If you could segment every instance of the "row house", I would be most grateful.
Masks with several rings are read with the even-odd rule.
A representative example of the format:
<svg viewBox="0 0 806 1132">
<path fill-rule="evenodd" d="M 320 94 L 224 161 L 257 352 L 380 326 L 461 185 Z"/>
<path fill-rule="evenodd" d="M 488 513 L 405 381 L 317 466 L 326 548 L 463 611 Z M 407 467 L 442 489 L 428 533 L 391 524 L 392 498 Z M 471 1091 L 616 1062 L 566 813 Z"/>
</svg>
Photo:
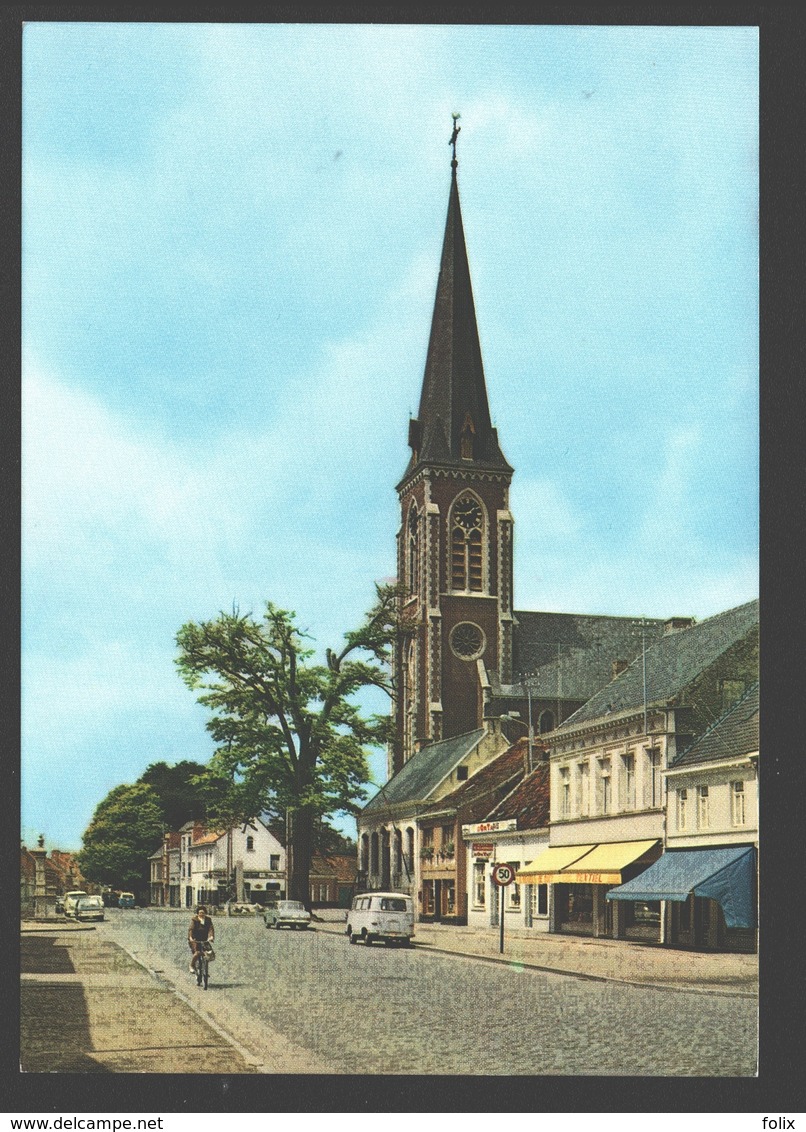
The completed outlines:
<svg viewBox="0 0 806 1132">
<path fill-rule="evenodd" d="M 660 860 L 675 819 L 668 814 L 668 782 L 685 778 L 692 757 L 678 761 L 724 712 L 758 680 L 758 602 L 751 602 L 692 626 L 673 628 L 543 740 L 549 748 L 550 778 L 549 846 L 517 874 L 520 883 L 548 889 L 548 926 L 552 932 L 665 941 L 674 927 L 661 898 L 631 899 L 631 883 Z M 677 809 L 687 801 L 686 783 L 675 796 Z M 748 790 L 734 785 L 736 795 Z M 715 924 L 723 914 L 713 911 Z M 683 938 L 677 929 L 671 938 Z"/>
<path fill-rule="evenodd" d="M 393 890 L 408 893 L 414 897 L 419 914 L 424 915 L 422 853 L 424 847 L 419 822 L 431 809 L 511 746 L 497 720 L 487 720 L 484 727 L 432 743 L 413 754 L 368 803 L 358 816 L 358 891 Z M 432 874 L 430 880 L 438 879 Z"/>
<path fill-rule="evenodd" d="M 549 845 L 549 767 L 546 748 L 537 744 L 533 751 L 534 766 L 483 820 L 463 825 L 462 830 L 467 878 L 468 924 L 479 928 L 500 926 L 500 915 L 504 915 L 507 927 L 548 931 L 548 885 L 523 883 L 518 881 L 502 889 L 492 882 L 492 870 L 497 863 L 509 864 L 517 874 Z"/>
<path fill-rule="evenodd" d="M 338 854 L 317 854 L 313 855 L 309 877 L 309 898 L 312 907 L 349 907 L 355 890 L 356 874 L 356 860 L 354 855 Z"/>
<path fill-rule="evenodd" d="M 419 818 L 421 912 L 420 919 L 426 922 L 464 924 L 468 922 L 467 861 L 462 838 L 462 827 L 482 817 L 517 785 L 529 769 L 528 740 L 521 740 L 477 771 L 472 777 L 426 809 Z"/>
<path fill-rule="evenodd" d="M 657 863 L 627 884 L 608 892 L 609 900 L 657 907 L 665 938 L 673 945 L 724 950 L 756 950 L 758 823 L 759 692 L 758 681 L 706 731 L 681 753 L 666 771 L 666 850 Z"/>
</svg>

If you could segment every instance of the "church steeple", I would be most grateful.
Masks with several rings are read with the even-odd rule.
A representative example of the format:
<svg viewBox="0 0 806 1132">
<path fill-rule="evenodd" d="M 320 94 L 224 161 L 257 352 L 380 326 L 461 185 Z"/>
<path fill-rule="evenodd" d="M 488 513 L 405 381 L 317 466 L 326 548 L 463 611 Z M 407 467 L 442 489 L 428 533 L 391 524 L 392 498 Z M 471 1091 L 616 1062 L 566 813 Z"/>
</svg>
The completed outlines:
<svg viewBox="0 0 806 1132">
<path fill-rule="evenodd" d="M 480 680 L 495 673 L 503 684 L 511 679 L 513 611 L 513 522 L 509 507 L 509 487 L 513 471 L 502 454 L 490 417 L 457 185 L 456 141 L 459 131 L 455 114 L 448 212 L 418 416 L 410 421 L 409 443 L 413 454 L 398 488 L 401 521 L 398 536 L 399 626 L 395 649 L 394 668 L 399 690 L 395 703 L 395 738 L 390 747 L 390 775 L 425 745 L 481 727 Z"/>
<path fill-rule="evenodd" d="M 420 465 L 456 466 L 512 472 L 499 446 L 497 434 L 491 423 L 461 212 L 457 180 L 456 139 L 459 129 L 454 119 L 451 183 L 443 247 L 418 416 L 410 421 L 409 438 L 412 456 L 400 487 Z"/>
</svg>

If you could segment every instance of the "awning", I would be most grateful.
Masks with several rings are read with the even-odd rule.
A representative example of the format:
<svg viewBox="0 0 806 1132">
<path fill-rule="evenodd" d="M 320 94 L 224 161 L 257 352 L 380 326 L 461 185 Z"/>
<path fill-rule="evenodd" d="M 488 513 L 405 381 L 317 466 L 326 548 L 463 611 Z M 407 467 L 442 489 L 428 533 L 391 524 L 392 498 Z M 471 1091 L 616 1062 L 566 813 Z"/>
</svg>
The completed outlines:
<svg viewBox="0 0 806 1132">
<path fill-rule="evenodd" d="M 666 900 L 684 902 L 690 894 L 716 900 L 722 906 L 727 927 L 752 928 L 755 924 L 753 900 L 754 851 L 751 846 L 728 848 L 669 851 L 636 878 L 608 892 L 605 898 L 613 900 L 649 901 Z"/>
<path fill-rule="evenodd" d="M 648 840 L 599 844 L 582 858 L 562 868 L 559 874 L 554 879 L 554 883 L 599 884 L 620 884 L 622 880 L 622 870 L 643 856 L 658 844 L 658 838 Z"/>
<path fill-rule="evenodd" d="M 561 869 L 589 853 L 595 846 L 591 844 L 572 846 L 559 846 L 547 848 L 533 861 L 516 874 L 516 879 L 519 883 L 536 884 L 543 884 L 552 882 L 556 873 Z"/>
</svg>

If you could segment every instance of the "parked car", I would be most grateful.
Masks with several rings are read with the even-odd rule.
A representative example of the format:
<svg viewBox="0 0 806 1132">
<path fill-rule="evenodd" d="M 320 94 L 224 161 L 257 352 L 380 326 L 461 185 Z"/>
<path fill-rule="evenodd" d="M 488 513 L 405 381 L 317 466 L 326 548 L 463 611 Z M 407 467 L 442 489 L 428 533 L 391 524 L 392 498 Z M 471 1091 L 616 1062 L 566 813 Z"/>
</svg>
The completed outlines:
<svg viewBox="0 0 806 1132">
<path fill-rule="evenodd" d="M 348 913 L 346 931 L 350 944 L 355 944 L 360 939 L 368 946 L 376 940 L 383 940 L 387 945 L 398 943 L 404 946 L 410 946 L 414 935 L 414 915 L 412 898 L 408 894 L 388 892 L 373 892 L 356 896 Z"/>
<path fill-rule="evenodd" d="M 305 908 L 302 902 L 287 900 L 268 902 L 263 912 L 264 919 L 266 928 L 276 928 L 287 927 L 297 929 L 307 929 L 311 921 L 311 915 Z"/>
<path fill-rule="evenodd" d="M 76 904 L 75 913 L 75 917 L 77 921 L 103 921 L 105 917 L 103 901 L 101 895 L 90 895 L 79 898 Z"/>
<path fill-rule="evenodd" d="M 75 915 L 76 905 L 79 899 L 88 895 L 84 890 L 71 890 L 64 895 L 63 900 L 63 911 L 65 916 L 71 916 Z"/>
<path fill-rule="evenodd" d="M 133 893 L 129 892 L 121 892 L 118 901 L 118 905 L 120 908 L 129 909 L 135 907 L 135 897 Z"/>
</svg>

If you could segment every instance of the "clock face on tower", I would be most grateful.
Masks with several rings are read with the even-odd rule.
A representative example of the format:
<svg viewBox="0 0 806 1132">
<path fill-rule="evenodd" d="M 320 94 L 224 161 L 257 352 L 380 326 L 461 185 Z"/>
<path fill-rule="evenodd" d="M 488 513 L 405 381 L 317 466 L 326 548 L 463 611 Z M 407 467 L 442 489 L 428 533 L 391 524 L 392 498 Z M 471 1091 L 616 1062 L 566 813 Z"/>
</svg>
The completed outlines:
<svg viewBox="0 0 806 1132">
<path fill-rule="evenodd" d="M 461 501 L 454 507 L 453 516 L 454 523 L 468 532 L 482 527 L 482 513 L 479 504 L 472 500 L 466 499 Z"/>
</svg>

